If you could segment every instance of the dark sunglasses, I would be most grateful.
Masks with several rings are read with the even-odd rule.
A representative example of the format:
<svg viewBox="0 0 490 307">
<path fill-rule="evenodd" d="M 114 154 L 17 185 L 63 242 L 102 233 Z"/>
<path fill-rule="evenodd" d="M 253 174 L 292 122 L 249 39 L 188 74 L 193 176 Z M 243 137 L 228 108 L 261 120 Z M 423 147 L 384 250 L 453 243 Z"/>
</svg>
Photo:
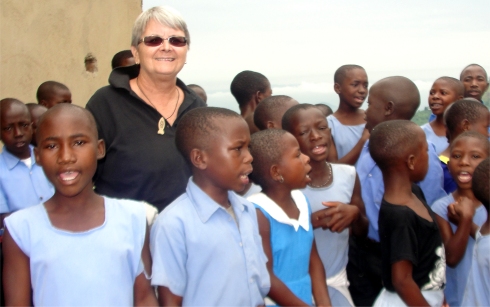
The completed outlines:
<svg viewBox="0 0 490 307">
<path fill-rule="evenodd" d="M 169 44 L 175 47 L 182 47 L 186 45 L 187 41 L 186 37 L 180 36 L 171 36 L 167 38 L 163 38 L 159 36 L 153 36 L 147 36 L 140 40 L 139 40 L 138 44 L 143 42 L 146 46 L 152 47 L 156 47 L 162 45 L 164 40 L 168 40 Z"/>
</svg>

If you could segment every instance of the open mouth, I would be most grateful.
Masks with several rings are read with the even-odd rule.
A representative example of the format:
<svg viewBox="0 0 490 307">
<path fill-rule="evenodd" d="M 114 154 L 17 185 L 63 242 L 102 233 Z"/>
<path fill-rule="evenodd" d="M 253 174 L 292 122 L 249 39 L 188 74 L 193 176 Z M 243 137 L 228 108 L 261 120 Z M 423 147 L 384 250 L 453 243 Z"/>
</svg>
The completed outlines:
<svg viewBox="0 0 490 307">
<path fill-rule="evenodd" d="M 316 155 L 318 155 L 322 154 L 326 152 L 326 146 L 324 145 L 317 145 L 319 146 L 315 146 L 312 150 L 312 153 Z"/>
<path fill-rule="evenodd" d="M 472 175 L 467 172 L 460 172 L 457 177 L 459 182 L 463 183 L 467 183 L 471 181 L 472 179 Z"/>
<path fill-rule="evenodd" d="M 79 176 L 80 173 L 76 171 L 67 171 L 59 174 L 60 179 L 65 182 L 67 182 L 71 181 L 75 179 Z"/>
</svg>

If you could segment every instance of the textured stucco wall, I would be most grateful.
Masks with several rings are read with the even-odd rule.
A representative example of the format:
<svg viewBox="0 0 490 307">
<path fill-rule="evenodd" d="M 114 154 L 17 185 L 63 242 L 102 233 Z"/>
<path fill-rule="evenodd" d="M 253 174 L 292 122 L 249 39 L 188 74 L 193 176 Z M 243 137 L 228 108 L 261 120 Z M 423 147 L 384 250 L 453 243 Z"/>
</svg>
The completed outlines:
<svg viewBox="0 0 490 307">
<path fill-rule="evenodd" d="M 124 49 L 129 49 L 132 25 L 137 16 L 141 13 L 142 0 L 0 0 L 0 98 L 15 97 L 24 102 L 36 102 L 36 90 L 41 83 L 48 80 L 58 81 L 68 86 L 72 93 L 73 103 L 84 106 L 94 92 L 106 84 L 111 68 L 110 61 L 115 53 Z M 98 72 L 94 74 L 86 73 L 84 59 L 90 51 L 97 59 Z"/>
</svg>

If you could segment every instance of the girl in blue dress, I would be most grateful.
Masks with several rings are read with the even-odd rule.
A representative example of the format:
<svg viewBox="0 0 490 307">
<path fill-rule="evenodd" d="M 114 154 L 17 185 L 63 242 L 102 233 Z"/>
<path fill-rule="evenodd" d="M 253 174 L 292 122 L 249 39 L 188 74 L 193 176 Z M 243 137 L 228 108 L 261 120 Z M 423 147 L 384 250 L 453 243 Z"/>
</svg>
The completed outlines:
<svg viewBox="0 0 490 307">
<path fill-rule="evenodd" d="M 254 169 L 251 175 L 251 179 L 262 187 L 262 192 L 253 195 L 248 198 L 257 207 L 257 217 L 264 250 L 269 260 L 267 265 L 271 279 L 271 288 L 268 296 L 278 305 L 285 306 L 304 306 L 313 304 L 312 295 L 316 306 L 331 306 L 326 283 L 326 277 L 322 262 L 318 254 L 314 240 L 313 229 L 310 218 L 311 212 L 309 204 L 303 193 L 297 190 L 305 187 L 310 180 L 308 174 L 311 170 L 308 157 L 301 153 L 299 145 L 294 136 L 284 130 L 274 129 L 269 129 L 253 134 L 250 146 L 250 151 L 254 159 L 252 163 Z"/>
</svg>

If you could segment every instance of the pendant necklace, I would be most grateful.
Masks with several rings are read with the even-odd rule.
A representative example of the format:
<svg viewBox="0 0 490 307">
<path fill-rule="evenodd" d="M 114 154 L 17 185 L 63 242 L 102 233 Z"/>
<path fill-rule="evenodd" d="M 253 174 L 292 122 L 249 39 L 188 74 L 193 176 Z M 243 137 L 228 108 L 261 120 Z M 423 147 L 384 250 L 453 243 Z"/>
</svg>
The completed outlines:
<svg viewBox="0 0 490 307">
<path fill-rule="evenodd" d="M 321 188 L 327 186 L 327 185 L 331 179 L 332 175 L 332 168 L 330 163 L 326 163 L 329 168 L 329 176 L 326 182 L 322 184 L 318 185 L 314 185 L 310 183 L 308 183 L 309 186 L 315 188 Z"/>
<path fill-rule="evenodd" d="M 180 96 L 180 93 L 177 88 L 177 94 L 178 92 L 177 99 L 177 100 L 173 111 L 171 115 L 166 118 L 162 115 L 158 123 L 158 129 L 157 133 L 160 135 L 164 135 L 164 131 L 166 124 L 166 120 L 167 120 L 173 116 L 176 110 Z M 157 110 L 156 108 L 148 97 L 144 92 L 139 85 L 139 81 L 138 76 L 136 79 L 137 87 L 155 110 Z"/>
</svg>

